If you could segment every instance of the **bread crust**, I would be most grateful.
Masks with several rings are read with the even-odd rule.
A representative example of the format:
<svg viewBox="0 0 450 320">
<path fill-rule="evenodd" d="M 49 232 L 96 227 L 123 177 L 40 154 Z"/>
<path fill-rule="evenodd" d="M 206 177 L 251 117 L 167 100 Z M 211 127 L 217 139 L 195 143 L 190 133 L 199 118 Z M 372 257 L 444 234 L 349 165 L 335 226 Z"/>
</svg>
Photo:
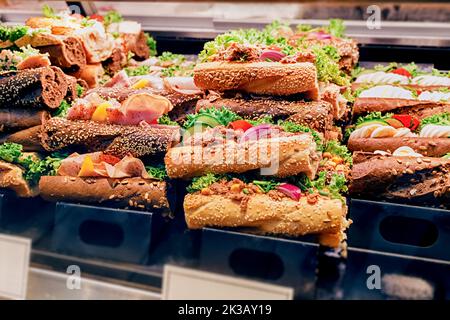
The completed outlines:
<svg viewBox="0 0 450 320">
<path fill-rule="evenodd" d="M 199 64 L 194 68 L 194 81 L 197 87 L 203 89 L 220 91 L 237 90 L 255 94 L 280 95 L 289 95 L 301 93 L 305 93 L 311 100 L 318 100 L 319 95 L 318 88 L 317 73 L 315 65 L 308 62 L 289 64 L 284 64 L 276 62 L 253 62 L 249 63 L 241 62 L 208 62 Z"/>
<path fill-rule="evenodd" d="M 430 203 L 434 203 L 442 201 L 448 205 L 450 197 L 450 160 L 441 158 L 425 157 L 404 157 L 373 155 L 354 153 L 354 159 L 355 159 L 351 174 L 351 182 L 349 186 L 349 192 L 354 196 L 360 196 L 372 198 L 393 199 L 417 202 L 421 204 Z"/>
<path fill-rule="evenodd" d="M 105 178 L 86 178 L 62 176 L 44 176 L 40 178 L 39 187 L 42 196 L 45 200 L 52 201 L 63 201 L 76 202 L 90 204 L 104 204 L 110 206 L 121 208 L 129 208 L 147 210 L 156 209 L 166 212 L 170 211 L 169 203 L 167 195 L 167 190 L 168 186 L 166 182 L 134 177 L 134 178 L 111 179 Z"/>
<path fill-rule="evenodd" d="M 188 178 L 202 175 L 210 172 L 218 174 L 233 173 L 239 173 L 262 168 L 266 168 L 278 161 L 278 166 L 274 175 L 280 177 L 285 177 L 301 173 L 305 173 L 309 178 L 313 179 L 316 174 L 318 165 L 319 158 L 315 150 L 317 146 L 309 135 L 300 135 L 286 138 L 276 139 L 277 138 L 255 140 L 242 143 L 237 143 L 233 141 L 229 141 L 225 144 L 221 144 L 208 147 L 204 147 L 199 145 L 191 146 L 182 146 L 169 149 L 165 157 L 165 164 L 169 178 Z"/>
<path fill-rule="evenodd" d="M 20 197 L 31 197 L 38 196 L 39 192 L 38 188 L 32 187 L 30 186 L 23 176 L 23 170 L 18 166 L 4 161 L 0 161 L 0 188 L 5 188 L 13 191 Z"/>
<path fill-rule="evenodd" d="M 378 150 L 382 151 L 393 152 L 398 148 L 404 146 L 410 147 L 416 152 L 426 156 L 435 157 L 440 157 L 450 152 L 450 138 L 431 138 L 409 137 L 390 137 L 388 138 L 350 138 L 348 142 L 348 149 L 353 152 L 358 151 L 373 152 Z"/>
<path fill-rule="evenodd" d="M 309 204 L 305 196 L 298 201 L 289 199 L 275 200 L 265 194 L 257 194 L 250 196 L 245 205 L 240 202 L 222 195 L 215 195 L 207 196 L 196 193 L 185 196 L 184 207 L 186 222 L 189 228 L 196 229 L 208 226 L 225 227 L 250 227 L 264 233 L 280 234 L 292 236 L 300 236 L 308 234 L 338 234 L 338 239 L 342 240 L 342 232 L 348 225 L 346 218 L 347 208 L 344 203 L 336 199 L 319 198 L 317 203 Z"/>
<path fill-rule="evenodd" d="M 438 102 L 429 102 L 417 100 L 409 99 L 387 98 L 356 98 L 355 102 L 353 106 L 353 113 L 356 115 L 379 111 L 384 112 L 392 111 L 396 109 L 408 107 L 425 108 L 431 108 L 441 106 L 445 107 L 450 109 L 450 103 Z"/>
</svg>

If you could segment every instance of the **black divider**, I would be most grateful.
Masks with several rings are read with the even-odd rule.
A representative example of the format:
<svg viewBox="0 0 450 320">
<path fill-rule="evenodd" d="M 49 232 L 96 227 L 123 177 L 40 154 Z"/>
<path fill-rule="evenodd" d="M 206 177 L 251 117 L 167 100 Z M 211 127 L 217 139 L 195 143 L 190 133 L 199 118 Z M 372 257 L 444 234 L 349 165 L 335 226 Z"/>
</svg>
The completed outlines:
<svg viewBox="0 0 450 320">
<path fill-rule="evenodd" d="M 55 226 L 52 239 L 52 249 L 60 253 L 84 257 L 97 258 L 132 263 L 143 264 L 147 262 L 151 247 L 160 235 L 165 219 L 158 213 L 100 207 L 59 202 L 56 206 L 55 221 Z"/>
<path fill-rule="evenodd" d="M 19 198 L 12 192 L 4 191 L 0 194 L 0 231 L 4 233 L 10 233 L 19 236 L 30 238 L 34 243 L 44 236 L 52 231 L 54 220 L 54 204 L 45 201 L 38 197 L 32 198 Z"/>
<path fill-rule="evenodd" d="M 207 271 L 215 272 L 227 275 L 240 277 L 294 288 L 296 299 L 312 299 L 315 293 L 316 269 L 316 256 L 319 248 L 317 244 L 287 239 L 256 235 L 234 231 L 203 228 L 202 233 L 199 267 Z"/>
<path fill-rule="evenodd" d="M 353 248 L 349 248 L 346 264 L 346 269 L 340 282 L 340 298 L 345 299 L 436 299 L 438 300 L 450 299 L 450 261 L 446 262 L 420 258 Z"/>
<path fill-rule="evenodd" d="M 350 215 L 353 221 L 348 232 L 348 245 L 355 247 L 435 259 L 446 261 L 450 261 L 450 250 L 448 245 L 450 241 L 450 211 L 439 209 L 372 201 L 352 199 L 350 203 Z"/>
</svg>

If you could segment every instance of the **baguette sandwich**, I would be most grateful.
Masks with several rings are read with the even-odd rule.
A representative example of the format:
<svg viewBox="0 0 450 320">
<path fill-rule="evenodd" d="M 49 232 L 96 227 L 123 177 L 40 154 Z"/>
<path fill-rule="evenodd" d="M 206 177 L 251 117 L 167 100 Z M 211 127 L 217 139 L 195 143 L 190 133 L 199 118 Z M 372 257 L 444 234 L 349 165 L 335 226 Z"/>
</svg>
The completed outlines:
<svg viewBox="0 0 450 320">
<path fill-rule="evenodd" d="M 168 185 L 164 180 L 165 176 L 164 169 L 157 167 L 145 167 L 142 161 L 131 156 L 120 158 L 100 152 L 86 154 L 73 154 L 63 160 L 55 174 L 41 177 L 39 183 L 39 189 L 43 198 L 50 201 L 65 201 L 89 204 L 100 204 L 114 207 L 147 210 L 151 209 L 169 213 L 170 209 L 168 194 Z"/>
<path fill-rule="evenodd" d="M 448 73 L 434 69 L 427 71 L 423 70 L 413 63 L 406 65 L 400 65 L 396 63 L 391 63 L 386 66 L 380 65 L 375 66 L 374 69 L 360 69 L 352 86 L 353 90 L 369 85 L 396 85 L 422 91 L 431 91 L 444 88 L 450 89 L 450 78 Z"/>
<path fill-rule="evenodd" d="M 347 208 L 345 202 L 341 195 L 346 190 L 345 181 L 350 169 L 351 158 L 345 148 L 341 146 L 336 142 L 330 142 L 325 149 L 324 157 L 320 162 L 319 172 L 317 179 L 311 180 L 303 174 L 286 178 L 260 177 L 250 174 L 237 175 L 233 174 L 224 174 L 220 175 L 211 173 L 193 179 L 192 183 L 187 187 L 188 193 L 184 201 L 184 208 L 187 225 L 192 229 L 196 229 L 208 226 L 217 227 L 228 227 L 244 229 L 259 233 L 282 235 L 297 237 L 308 234 L 318 234 L 320 244 L 331 247 L 339 247 L 345 239 L 345 231 L 352 221 L 346 219 Z"/>
<path fill-rule="evenodd" d="M 355 152 L 353 158 L 354 163 L 351 174 L 352 178 L 349 188 L 350 195 L 361 197 L 375 199 L 388 199 L 407 203 L 424 205 L 425 204 L 435 205 L 447 207 L 450 202 L 450 154 L 443 157 L 435 157 L 423 156 L 408 147 L 401 147 L 393 152 L 392 154 L 379 152 L 371 153 L 359 152 Z"/>
<path fill-rule="evenodd" d="M 253 170 L 266 168 L 273 175 L 284 177 L 304 172 L 310 178 L 314 178 L 320 157 L 320 146 L 321 140 L 318 134 L 309 128 L 289 122 L 280 122 L 276 125 L 267 123 L 258 124 L 254 126 L 227 109 L 210 108 L 202 111 L 195 115 L 190 115 L 185 123 L 185 132 L 182 145 L 169 149 L 165 157 L 165 162 L 169 178 L 189 178 L 205 174 L 209 172 L 220 174 L 225 173 L 240 173 Z"/>
<path fill-rule="evenodd" d="M 399 148 L 405 146 L 411 148 L 414 152 L 431 157 L 440 157 L 450 152 L 450 112 L 438 113 L 421 119 L 407 114 L 398 114 L 374 112 L 364 117 L 358 118 L 356 124 L 351 130 L 348 141 L 348 146 L 351 151 L 358 151 L 373 152 L 378 150 L 392 153 Z"/>
</svg>

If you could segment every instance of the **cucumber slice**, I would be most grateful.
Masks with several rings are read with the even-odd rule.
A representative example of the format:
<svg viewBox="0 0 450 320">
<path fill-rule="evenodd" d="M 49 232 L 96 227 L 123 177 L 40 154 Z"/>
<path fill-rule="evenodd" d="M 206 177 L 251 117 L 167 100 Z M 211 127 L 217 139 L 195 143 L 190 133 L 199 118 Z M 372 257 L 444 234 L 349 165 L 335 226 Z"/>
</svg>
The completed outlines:
<svg viewBox="0 0 450 320">
<path fill-rule="evenodd" d="M 204 115 L 200 115 L 196 120 L 195 122 L 197 123 L 201 123 L 211 126 L 209 127 L 214 127 L 220 125 L 221 125 L 220 121 L 215 117 L 211 115 L 205 114 Z"/>
</svg>

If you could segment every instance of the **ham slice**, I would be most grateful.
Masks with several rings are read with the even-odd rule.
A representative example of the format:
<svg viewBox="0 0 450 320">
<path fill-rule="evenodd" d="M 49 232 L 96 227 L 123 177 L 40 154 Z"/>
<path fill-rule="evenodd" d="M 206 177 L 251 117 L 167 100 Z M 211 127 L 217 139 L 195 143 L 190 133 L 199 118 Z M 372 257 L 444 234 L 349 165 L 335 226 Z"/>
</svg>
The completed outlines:
<svg viewBox="0 0 450 320">
<path fill-rule="evenodd" d="M 159 117 L 173 109 L 173 106 L 169 100 L 164 97 L 147 93 L 139 93 L 131 96 L 124 101 L 120 109 L 108 109 L 108 119 L 109 123 L 125 125 L 138 125 L 140 122 L 145 121 L 149 123 L 156 121 Z"/>
<path fill-rule="evenodd" d="M 131 84 L 130 80 L 124 69 L 116 74 L 109 80 L 103 85 L 103 87 L 108 88 L 118 88 L 122 87 L 123 88 L 127 88 L 131 86 Z"/>
<path fill-rule="evenodd" d="M 140 177 L 147 179 L 149 176 L 142 161 L 140 159 L 130 156 L 126 156 L 117 163 L 113 165 L 102 160 L 103 152 L 93 152 L 95 153 L 82 154 L 74 153 L 62 161 L 57 173 L 59 176 L 70 176 L 75 177 L 79 176 L 81 168 L 87 156 L 89 156 L 94 164 L 94 171 L 89 173 L 89 177 L 125 178 Z"/>
<path fill-rule="evenodd" d="M 164 78 L 164 83 L 167 90 L 172 91 L 183 94 L 201 94 L 202 92 L 195 84 L 193 80 L 193 77 L 166 77 L 168 78 Z"/>
</svg>

